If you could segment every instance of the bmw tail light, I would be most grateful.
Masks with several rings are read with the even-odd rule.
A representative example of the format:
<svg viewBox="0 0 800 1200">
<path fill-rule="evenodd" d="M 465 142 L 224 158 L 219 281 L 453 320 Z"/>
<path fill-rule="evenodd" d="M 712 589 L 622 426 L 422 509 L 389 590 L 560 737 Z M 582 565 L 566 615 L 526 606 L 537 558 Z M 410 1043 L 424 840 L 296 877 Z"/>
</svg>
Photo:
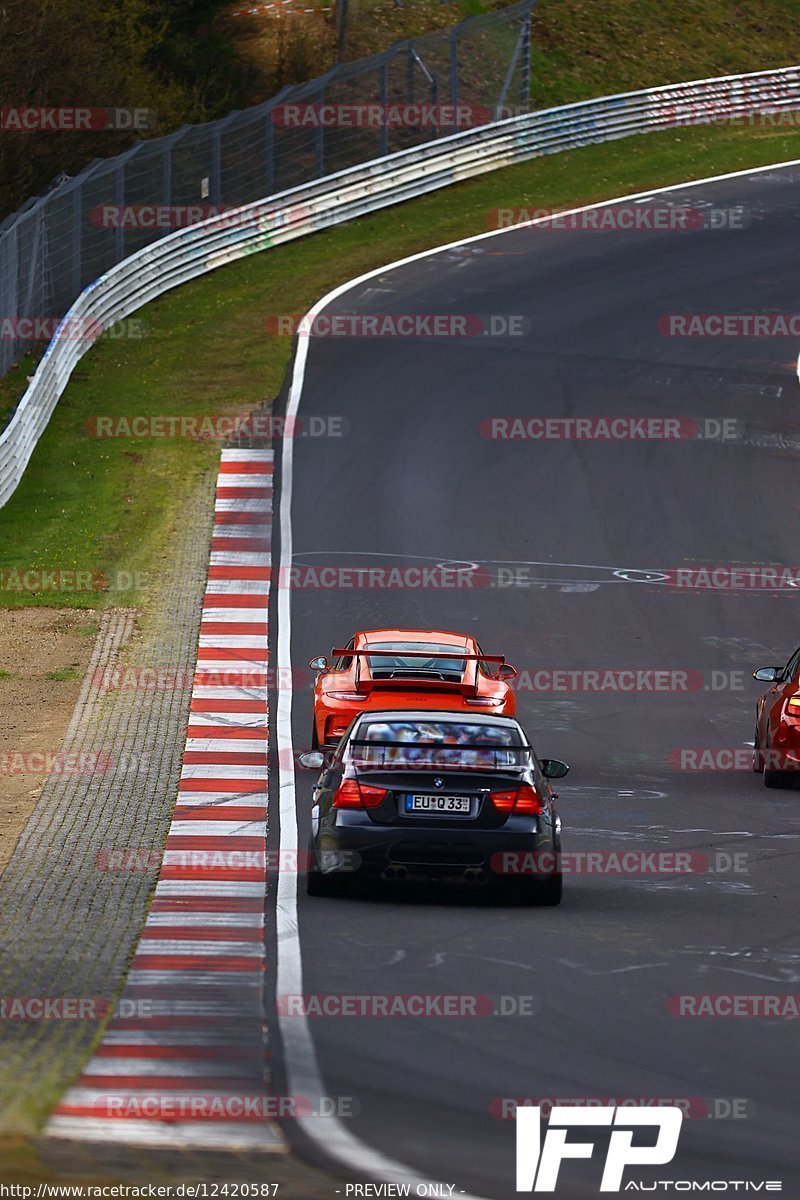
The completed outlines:
<svg viewBox="0 0 800 1200">
<path fill-rule="evenodd" d="M 522 784 L 518 790 L 514 811 L 519 813 L 528 814 L 542 814 L 543 807 L 538 793 L 534 787 L 528 784 Z"/>
<path fill-rule="evenodd" d="M 351 777 L 342 780 L 335 794 L 333 801 L 333 807 L 341 809 L 351 809 L 374 808 L 380 805 L 388 793 L 387 789 L 362 783 Z"/>
<path fill-rule="evenodd" d="M 788 716 L 800 719 L 800 694 L 797 694 L 789 698 L 786 710 Z"/>
<path fill-rule="evenodd" d="M 496 810 L 507 813 L 515 812 L 525 815 L 537 815 L 542 813 L 543 807 L 538 792 L 529 784 L 524 784 L 516 789 L 491 793 L 491 799 Z"/>
<path fill-rule="evenodd" d="M 514 789 L 510 791 L 491 792 L 491 796 L 492 802 L 496 810 L 509 813 L 513 810 L 516 799 L 518 789 Z"/>
</svg>

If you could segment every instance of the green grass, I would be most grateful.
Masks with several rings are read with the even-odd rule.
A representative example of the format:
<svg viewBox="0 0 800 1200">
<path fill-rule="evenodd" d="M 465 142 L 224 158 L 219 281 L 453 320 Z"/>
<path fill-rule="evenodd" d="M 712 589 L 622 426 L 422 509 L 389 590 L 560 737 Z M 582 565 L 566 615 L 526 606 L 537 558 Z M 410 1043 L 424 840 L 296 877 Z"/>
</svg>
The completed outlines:
<svg viewBox="0 0 800 1200">
<path fill-rule="evenodd" d="M 146 321 L 148 336 L 142 340 L 99 342 L 81 362 L 14 496 L 0 512 L 0 581 L 4 569 L 103 572 L 112 580 L 109 591 L 0 591 L 0 608 L 34 604 L 99 608 L 109 605 L 147 605 L 148 590 L 158 586 L 159 569 L 169 549 L 179 512 L 204 473 L 215 469 L 218 450 L 212 445 L 177 439 L 98 439 L 87 434 L 87 422 L 98 415 L 243 413 L 277 394 L 290 359 L 291 341 L 264 332 L 269 315 L 304 312 L 316 297 L 350 277 L 413 252 L 489 228 L 491 210 L 500 207 L 562 207 L 741 168 L 800 158 L 800 133 L 721 128 L 695 128 L 644 136 L 543 158 L 499 171 L 230 265 L 162 297 L 137 314 Z M 9 399 L 9 380 L 0 381 L 0 406 Z"/>
<path fill-rule="evenodd" d="M 54 681 L 58 682 L 71 681 L 79 678 L 81 674 L 80 669 L 76 666 L 69 666 L 46 673 L 45 678 L 49 681 Z"/>
<path fill-rule="evenodd" d="M 696 78 L 755 71 L 797 63 L 800 56 L 800 6 L 796 0 L 761 0 L 753 6 L 725 0 L 589 0 L 540 0 L 533 13 L 532 98 L 536 107 Z"/>
<path fill-rule="evenodd" d="M 531 100 L 539 106 L 689 79 L 760 70 L 797 63 L 800 52 L 800 6 L 796 0 L 760 0 L 752 5 L 726 0 L 540 0 L 533 11 Z M 224 31 L 256 74 L 255 96 L 260 99 L 276 91 L 278 83 L 298 82 L 329 69 L 337 59 L 331 17 L 310 14 L 298 19 L 231 18 Z M 419 0 L 399 6 L 391 0 L 350 0 L 347 58 L 376 54 L 397 40 L 448 28 L 470 15 L 507 6 L 510 0 Z M 460 66 L 468 80 L 470 65 L 486 80 L 494 49 L 507 45 L 503 30 L 464 43 Z M 292 69 L 277 76 L 274 68 L 277 37 L 285 40 L 284 57 Z"/>
<path fill-rule="evenodd" d="M 8 681 L 12 679 L 13 677 L 12 673 L 4 670 L 0 670 L 0 682 Z"/>
</svg>

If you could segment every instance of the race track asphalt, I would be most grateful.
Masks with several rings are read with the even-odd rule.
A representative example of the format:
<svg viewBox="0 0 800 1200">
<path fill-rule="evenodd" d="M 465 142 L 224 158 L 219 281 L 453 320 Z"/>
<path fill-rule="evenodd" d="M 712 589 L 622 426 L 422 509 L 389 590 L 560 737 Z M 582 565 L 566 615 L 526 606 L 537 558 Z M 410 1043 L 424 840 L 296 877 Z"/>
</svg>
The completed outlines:
<svg viewBox="0 0 800 1200">
<path fill-rule="evenodd" d="M 644 207 L 686 206 L 702 214 L 740 210 L 735 227 L 662 230 L 522 229 L 454 248 L 380 274 L 345 293 L 324 313 L 441 314 L 521 317 L 523 336 L 313 338 L 299 416 L 342 419 L 344 436 L 294 438 L 292 521 L 295 566 L 428 566 L 450 561 L 478 564 L 475 587 L 296 587 L 291 596 L 291 654 L 297 669 L 364 627 L 441 627 L 475 633 L 486 651 L 504 653 L 523 673 L 517 712 L 540 753 L 568 760 L 572 772 L 559 786 L 565 851 L 690 850 L 709 856 L 739 854 L 738 869 L 679 875 L 570 874 L 561 908 L 540 910 L 491 902 L 474 892 L 379 894 L 360 899 L 300 899 L 300 938 L 307 993 L 459 993 L 526 998 L 526 1015 L 464 1019 L 315 1019 L 310 1025 L 327 1093 L 356 1098 L 360 1111 L 346 1124 L 361 1141 L 435 1179 L 489 1198 L 514 1196 L 514 1122 L 491 1115 L 497 1097 L 691 1099 L 700 1117 L 684 1122 L 677 1158 L 669 1167 L 630 1170 L 625 1179 L 779 1179 L 790 1197 L 799 1188 L 797 1024 L 781 1018 L 682 1018 L 670 1012 L 669 997 L 686 993 L 785 994 L 800 980 L 800 793 L 767 790 L 750 770 L 678 770 L 680 749 L 748 750 L 758 687 L 749 676 L 754 667 L 784 662 L 800 640 L 797 596 L 791 589 L 672 587 L 675 568 L 800 562 L 798 338 L 667 337 L 658 322 L 669 313 L 791 313 L 797 305 L 800 167 L 787 167 L 654 195 Z M 678 417 L 712 432 L 726 419 L 729 437 L 667 440 L 503 440 L 485 436 L 487 418 Z M 633 669 L 687 672 L 688 691 L 558 690 L 535 672 Z M 557 1192 L 567 1196 L 598 1195 L 599 1150 L 590 1163 L 565 1163 Z M 292 705 L 295 750 L 308 747 L 312 693 L 301 687 Z M 308 836 L 312 775 L 297 776 L 301 847 Z M 745 1117 L 715 1120 L 712 1113 L 738 1100 Z"/>
</svg>

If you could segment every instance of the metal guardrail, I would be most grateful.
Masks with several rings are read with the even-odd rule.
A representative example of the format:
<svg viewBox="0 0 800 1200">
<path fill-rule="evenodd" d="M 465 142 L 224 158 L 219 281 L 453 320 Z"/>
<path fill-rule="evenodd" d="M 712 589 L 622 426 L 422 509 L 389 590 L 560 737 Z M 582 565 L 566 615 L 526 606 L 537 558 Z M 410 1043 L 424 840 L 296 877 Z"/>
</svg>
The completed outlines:
<svg viewBox="0 0 800 1200">
<path fill-rule="evenodd" d="M 776 70 L 676 84 L 552 108 L 484 126 L 374 160 L 281 193 L 170 234 L 118 263 L 83 291 L 64 318 L 6 429 L 0 435 L 0 507 L 13 493 L 77 362 L 97 338 L 75 336 L 75 328 L 83 322 L 106 328 L 172 288 L 250 254 L 273 247 L 315 231 L 504 166 L 591 143 L 599 143 L 654 130 L 725 121 L 800 108 L 800 66 Z"/>
<path fill-rule="evenodd" d="M 518 0 L 505 7 L 470 16 L 452 27 L 396 43 L 374 56 L 340 63 L 314 79 L 286 87 L 266 101 L 212 122 L 179 128 L 166 135 L 138 142 L 120 155 L 96 160 L 0 221 L 0 376 L 42 339 L 31 328 L 53 327 L 82 289 L 130 255 L 178 228 L 370 161 L 529 110 L 532 10 L 538 0 Z"/>
</svg>

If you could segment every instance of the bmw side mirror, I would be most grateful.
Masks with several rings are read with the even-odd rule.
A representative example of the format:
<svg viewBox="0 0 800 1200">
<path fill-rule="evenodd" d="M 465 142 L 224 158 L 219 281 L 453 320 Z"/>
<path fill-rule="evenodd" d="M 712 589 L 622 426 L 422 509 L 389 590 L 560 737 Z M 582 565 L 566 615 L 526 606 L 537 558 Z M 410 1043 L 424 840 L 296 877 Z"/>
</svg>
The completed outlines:
<svg viewBox="0 0 800 1200">
<path fill-rule="evenodd" d="M 327 658 L 323 656 L 315 657 L 308 663 L 309 669 L 319 672 L 327 670 L 328 666 Z"/>
<path fill-rule="evenodd" d="M 304 769 L 322 771 L 326 764 L 325 755 L 319 751 L 309 751 L 303 753 L 298 756 L 298 764 Z"/>
<path fill-rule="evenodd" d="M 753 672 L 753 678 L 759 681 L 767 683 L 777 682 L 781 677 L 784 669 L 775 667 L 764 667 Z"/>
<path fill-rule="evenodd" d="M 542 759 L 541 764 L 542 772 L 547 779 L 559 779 L 565 777 L 569 770 L 569 766 L 561 760 L 553 759 Z"/>
</svg>

